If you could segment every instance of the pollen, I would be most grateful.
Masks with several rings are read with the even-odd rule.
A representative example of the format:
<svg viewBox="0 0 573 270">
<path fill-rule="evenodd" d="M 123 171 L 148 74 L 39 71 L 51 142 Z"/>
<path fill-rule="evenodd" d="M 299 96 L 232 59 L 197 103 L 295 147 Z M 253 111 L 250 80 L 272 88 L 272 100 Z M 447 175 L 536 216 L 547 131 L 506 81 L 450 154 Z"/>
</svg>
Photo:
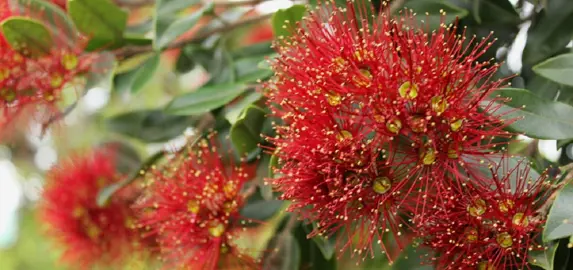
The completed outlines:
<svg viewBox="0 0 573 270">
<path fill-rule="evenodd" d="M 420 152 L 420 161 L 425 165 L 431 165 L 435 162 L 436 158 L 436 152 L 433 148 L 429 147 L 430 148 L 422 149 Z"/>
<path fill-rule="evenodd" d="M 400 86 L 398 90 L 401 97 L 407 99 L 414 99 L 417 97 L 418 93 L 419 90 L 417 85 L 416 84 L 409 81 L 408 81 L 406 82 L 405 82 Z"/>
<path fill-rule="evenodd" d="M 342 98 L 339 94 L 331 92 L 326 95 L 327 97 L 327 102 L 332 106 L 337 106 L 341 104 Z"/>
<path fill-rule="evenodd" d="M 448 105 L 447 100 L 441 96 L 435 96 L 431 98 L 431 106 L 433 111 L 437 113 L 437 115 L 441 115 L 447 109 Z"/>
<path fill-rule="evenodd" d="M 467 227 L 464 232 L 465 238 L 468 243 L 473 243 L 477 241 L 478 239 L 478 232 L 476 228 L 474 227 Z"/>
<path fill-rule="evenodd" d="M 225 231 L 225 226 L 221 223 L 218 221 L 213 221 L 209 226 L 208 230 L 210 235 L 216 238 L 221 237 Z"/>
<path fill-rule="evenodd" d="M 394 134 L 398 134 L 400 131 L 402 127 L 402 125 L 401 121 L 397 118 L 393 118 L 386 123 L 386 127 L 388 131 Z"/>
<path fill-rule="evenodd" d="M 378 177 L 374 180 L 372 188 L 374 191 L 375 192 L 379 194 L 384 194 L 388 192 L 391 188 L 392 184 L 391 185 L 391 180 L 387 177 Z"/>
<path fill-rule="evenodd" d="M 200 205 L 198 201 L 196 200 L 189 200 L 187 204 L 187 210 L 191 213 L 197 214 L 198 213 L 200 209 Z"/>
<path fill-rule="evenodd" d="M 510 199 L 506 199 L 502 201 L 500 201 L 498 207 L 499 211 L 503 213 L 507 213 L 508 211 L 514 207 L 514 201 Z"/>
<path fill-rule="evenodd" d="M 77 66 L 79 61 L 76 55 L 69 53 L 65 53 L 62 57 L 62 64 L 65 69 L 69 71 L 75 69 Z"/>
<path fill-rule="evenodd" d="M 340 142 L 347 140 L 351 140 L 353 137 L 352 133 L 348 131 L 344 130 L 342 130 L 336 135 L 336 139 Z"/>
<path fill-rule="evenodd" d="M 0 71 L 0 81 L 2 81 L 6 79 L 10 76 L 10 70 L 7 68 L 1 68 Z"/>
<path fill-rule="evenodd" d="M 450 127 L 453 132 L 455 132 L 459 130 L 462 126 L 464 121 L 463 119 L 460 119 L 456 120 L 450 123 Z"/>
<path fill-rule="evenodd" d="M 421 133 L 426 131 L 426 122 L 425 118 L 418 116 L 414 116 L 409 119 L 409 125 L 412 131 L 416 133 Z"/>
<path fill-rule="evenodd" d="M 53 88 L 57 88 L 61 87 L 64 81 L 64 77 L 63 79 L 62 75 L 55 73 L 57 74 L 53 74 L 50 81 L 50 86 Z"/>
<path fill-rule="evenodd" d="M 527 216 L 523 213 L 519 212 L 520 213 L 517 213 L 513 216 L 512 223 L 517 226 L 526 227 L 529 225 L 529 220 Z"/>
<path fill-rule="evenodd" d="M 370 86 L 373 78 L 371 72 L 366 69 L 360 69 L 360 75 L 355 75 L 353 79 L 354 84 L 358 87 L 361 87 L 366 88 Z"/>
<path fill-rule="evenodd" d="M 482 215 L 486 212 L 487 208 L 487 206 L 486 202 L 482 199 L 476 199 L 472 204 L 468 205 L 467 210 L 470 215 L 476 217 L 478 217 Z"/>
<path fill-rule="evenodd" d="M 505 248 L 510 248 L 513 244 L 513 240 L 510 234 L 506 232 L 502 233 L 501 233 L 496 236 L 496 241 L 499 245 L 500 247 Z"/>
<path fill-rule="evenodd" d="M 332 62 L 334 66 L 334 70 L 335 72 L 339 72 L 343 71 L 346 65 L 347 65 L 347 61 L 341 57 L 337 57 L 333 59 Z"/>
</svg>

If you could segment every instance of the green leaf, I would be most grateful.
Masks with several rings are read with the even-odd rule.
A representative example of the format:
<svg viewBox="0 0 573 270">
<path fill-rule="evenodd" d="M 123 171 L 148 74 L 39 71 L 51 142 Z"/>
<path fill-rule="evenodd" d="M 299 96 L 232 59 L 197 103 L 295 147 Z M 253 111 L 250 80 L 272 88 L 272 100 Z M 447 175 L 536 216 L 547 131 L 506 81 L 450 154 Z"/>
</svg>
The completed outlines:
<svg viewBox="0 0 573 270">
<path fill-rule="evenodd" d="M 256 221 L 264 221 L 268 220 L 276 215 L 283 207 L 285 201 L 277 200 L 255 200 L 257 201 L 247 203 L 240 212 L 241 217 Z"/>
<path fill-rule="evenodd" d="M 412 10 L 417 13 L 417 18 L 424 21 L 430 29 L 438 29 L 442 21 L 442 17 L 441 12 L 446 12 L 444 23 L 448 24 L 452 22 L 457 18 L 463 18 L 468 15 L 469 12 L 466 10 L 458 7 L 439 0 L 410 0 L 405 3 L 405 7 Z"/>
<path fill-rule="evenodd" d="M 135 93 L 142 89 L 152 78 L 159 65 L 160 59 L 160 54 L 154 54 L 142 63 L 139 67 L 125 73 L 120 74 L 116 76 L 116 87 L 118 92 L 123 92 L 125 91 Z"/>
<path fill-rule="evenodd" d="M 261 56 L 257 56 L 239 59 L 234 61 L 235 67 L 237 73 L 238 81 L 247 83 L 265 79 L 271 76 L 274 73 L 268 69 L 262 69 L 257 66 L 260 62 L 266 60 L 264 55 Z"/>
<path fill-rule="evenodd" d="M 573 33 L 573 28 L 569 26 L 573 25 L 573 7 L 570 0 L 551 0 L 547 7 L 540 12 L 533 21 L 533 25 L 529 29 L 527 35 L 527 41 L 523 53 L 523 65 L 530 66 L 536 64 L 545 59 L 554 55 L 564 48 L 571 40 Z"/>
<path fill-rule="evenodd" d="M 422 257 L 425 257 L 426 254 L 432 254 L 432 251 L 425 248 L 414 247 L 410 245 L 401 253 L 399 258 L 393 263 L 391 269 L 402 270 L 400 269 L 423 270 L 430 270 L 435 268 L 428 265 L 422 265 Z"/>
<path fill-rule="evenodd" d="M 31 57 L 37 57 L 49 54 L 53 44 L 52 36 L 46 27 L 40 22 L 29 18 L 13 16 L 3 21 L 1 25 L 1 28 L 5 38 L 12 48 L 26 56 Z"/>
<path fill-rule="evenodd" d="M 335 253 L 336 245 L 336 234 L 335 234 L 330 237 L 329 237 L 318 235 L 311 238 L 314 242 L 316 246 L 320 251 L 324 259 L 328 260 L 332 259 Z M 317 229 L 316 223 L 312 222 L 312 228 L 311 225 L 302 225 L 305 229 L 307 234 L 310 234 L 313 230 Z"/>
<path fill-rule="evenodd" d="M 278 10 L 275 14 L 273 14 L 271 22 L 273 29 L 274 36 L 280 39 L 282 37 L 287 37 L 291 35 L 291 32 L 288 30 L 290 26 L 294 26 L 297 22 L 301 21 L 307 11 L 305 5 L 294 5 L 290 7 L 291 8 Z"/>
<path fill-rule="evenodd" d="M 156 5 L 155 30 L 155 40 L 154 47 L 156 50 L 160 50 L 164 48 L 177 38 L 188 31 L 195 26 L 201 17 L 212 10 L 214 6 L 213 2 L 209 2 L 200 9 L 187 16 L 178 19 L 171 11 L 180 11 L 192 5 L 196 1 L 180 1 L 176 2 L 172 1 L 163 1 L 159 0 Z"/>
<path fill-rule="evenodd" d="M 528 254 L 528 260 L 530 264 L 535 265 L 547 270 L 553 270 L 554 268 L 554 263 L 556 251 L 558 247 L 558 243 L 557 243 L 550 245 L 547 249 L 530 251 Z"/>
<path fill-rule="evenodd" d="M 79 30 L 91 38 L 89 48 L 92 49 L 100 48 L 104 46 L 111 46 L 119 44 L 123 39 L 123 34 L 126 27 L 128 14 L 117 6 L 111 0 L 69 0 L 68 5 L 68 11 L 72 19 Z"/>
<path fill-rule="evenodd" d="M 545 61 L 533 67 L 533 71 L 538 74 L 548 79 L 563 85 L 573 86 L 573 53 L 568 54 L 563 54 L 553 58 L 548 59 Z"/>
<path fill-rule="evenodd" d="M 523 120 L 519 120 L 509 126 L 512 131 L 521 132 L 530 137 L 544 139 L 564 139 L 573 138 L 573 119 L 569 116 L 573 115 L 573 107 L 565 103 L 548 100 L 535 95 L 529 91 L 524 89 L 505 88 L 498 90 L 494 93 L 502 96 L 511 98 L 511 101 L 502 106 L 496 113 L 504 113 L 512 111 L 503 117 L 509 119 L 523 117 Z M 522 108 L 517 110 L 513 108 Z"/>
<path fill-rule="evenodd" d="M 235 59 L 252 57 L 257 56 L 264 56 L 273 54 L 275 51 L 271 46 L 272 42 L 260 42 L 248 46 L 242 47 L 238 49 L 231 52 L 232 57 Z"/>
<path fill-rule="evenodd" d="M 143 110 L 139 111 L 134 111 L 112 117 L 106 121 L 107 128 L 111 131 L 125 135 L 147 142 L 162 142 L 176 137 L 182 135 L 186 128 L 190 127 L 195 123 L 196 119 L 191 117 L 168 115 L 161 110 Z"/>
<path fill-rule="evenodd" d="M 549 212 L 546 224 L 543 233 L 543 241 L 547 242 L 561 238 L 569 237 L 573 235 L 573 207 L 571 207 L 573 204 L 573 184 L 568 184 L 559 191 L 555 200 Z"/>
<path fill-rule="evenodd" d="M 181 115 L 199 115 L 220 107 L 223 106 L 233 100 L 245 91 L 248 87 L 244 84 L 238 83 L 229 83 L 225 84 L 206 86 L 189 93 L 176 97 L 169 103 L 165 111 L 170 114 Z"/>
<path fill-rule="evenodd" d="M 263 269 L 282 270 L 300 270 L 299 266 L 301 261 L 301 250 L 299 244 L 296 239 L 291 233 L 285 232 L 281 232 L 273 237 L 267 246 L 267 250 L 271 250 L 274 252 L 269 252 L 267 256 L 263 260 Z"/>
<path fill-rule="evenodd" d="M 143 88 L 146 84 L 153 76 L 158 67 L 160 60 L 160 55 L 156 54 L 149 59 L 138 69 L 134 76 L 131 86 L 131 92 L 137 92 Z"/>
<path fill-rule="evenodd" d="M 136 150 L 128 144 L 120 141 L 107 141 L 99 144 L 96 148 L 101 149 L 105 151 L 110 151 L 111 158 L 115 161 L 117 171 L 123 174 L 127 174 L 137 169 L 141 166 L 141 160 Z"/>
<path fill-rule="evenodd" d="M 66 12 L 59 7 L 48 1 L 40 0 L 17 0 L 18 5 L 17 6 L 21 14 L 27 14 L 28 17 L 42 21 L 43 25 L 47 28 L 52 35 L 57 38 L 59 42 L 65 42 L 70 47 L 75 46 L 77 41 L 77 30 L 71 19 Z M 59 46 L 64 45 L 60 43 Z"/>
<path fill-rule="evenodd" d="M 256 91 L 252 91 L 244 96 L 241 100 L 235 103 L 229 105 L 225 107 L 225 111 L 224 113 L 225 117 L 229 122 L 231 124 L 235 124 L 239 119 L 241 112 L 251 104 L 259 100 L 262 96 L 261 92 Z"/>
<path fill-rule="evenodd" d="M 261 133 L 263 129 L 266 114 L 264 110 L 254 105 L 251 105 L 245 109 L 237 122 L 231 127 L 230 136 L 234 146 L 240 156 L 245 156 L 258 149 L 258 145 L 261 140 Z"/>
</svg>

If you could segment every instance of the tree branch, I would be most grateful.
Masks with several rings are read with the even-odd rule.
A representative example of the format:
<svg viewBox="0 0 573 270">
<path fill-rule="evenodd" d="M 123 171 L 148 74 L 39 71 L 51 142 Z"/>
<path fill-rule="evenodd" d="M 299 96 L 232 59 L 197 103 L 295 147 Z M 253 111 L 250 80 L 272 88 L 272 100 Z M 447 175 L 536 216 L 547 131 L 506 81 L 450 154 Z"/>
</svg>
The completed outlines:
<svg viewBox="0 0 573 270">
<path fill-rule="evenodd" d="M 191 38 L 178 41 L 171 44 L 164 49 L 165 50 L 180 48 L 190 43 L 202 40 L 215 34 L 228 32 L 240 27 L 259 22 L 263 21 L 271 17 L 273 15 L 271 14 L 264 15 L 248 19 L 232 24 L 210 30 L 199 34 Z M 152 51 L 153 47 L 149 45 L 145 46 L 131 46 L 116 50 L 114 53 L 118 59 L 122 59 L 130 57 L 138 54 Z"/>
</svg>

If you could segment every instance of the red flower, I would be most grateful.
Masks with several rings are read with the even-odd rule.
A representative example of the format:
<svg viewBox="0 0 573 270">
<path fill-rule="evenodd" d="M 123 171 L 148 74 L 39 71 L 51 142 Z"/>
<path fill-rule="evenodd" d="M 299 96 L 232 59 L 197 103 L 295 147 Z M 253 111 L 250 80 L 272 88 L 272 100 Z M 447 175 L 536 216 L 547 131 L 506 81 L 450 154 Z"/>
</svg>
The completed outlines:
<svg viewBox="0 0 573 270">
<path fill-rule="evenodd" d="M 35 50 L 28 50 L 24 48 L 12 48 L 1 32 L 0 35 L 0 125 L 5 126 L 11 123 L 25 111 L 38 110 L 46 108 L 50 111 L 57 111 L 56 103 L 61 100 L 61 92 L 65 87 L 74 85 L 74 80 L 79 76 L 88 72 L 91 66 L 96 60 L 94 55 L 84 54 L 83 50 L 87 44 L 87 39 L 79 33 L 73 32 L 72 27 L 55 15 L 48 20 L 41 9 L 33 5 L 24 11 L 10 8 L 7 2 L 1 2 L 0 22 L 16 17 L 25 17 L 39 22 L 45 25 L 50 32 L 50 38 L 53 44 L 49 51 Z"/>
<path fill-rule="evenodd" d="M 294 29 L 292 38 L 278 40 L 277 46 L 279 57 L 271 63 L 276 75 L 266 86 L 266 94 L 274 115 L 282 121 L 276 128 L 278 136 L 269 140 L 276 144 L 276 153 L 282 160 L 282 168 L 277 171 L 281 176 L 273 181 L 285 199 L 292 200 L 291 210 L 298 210 L 306 218 L 326 226 L 314 232 L 331 234 L 350 225 L 374 223 L 373 228 L 388 228 L 396 237 L 400 234 L 401 218 L 424 214 L 430 203 L 430 194 L 445 192 L 463 183 L 457 180 L 465 179 L 493 154 L 494 138 L 512 136 L 502 129 L 512 121 L 501 119 L 500 107 L 503 99 L 490 97 L 491 93 L 502 85 L 503 80 L 489 81 L 499 65 L 476 61 L 492 45 L 488 38 L 478 42 L 467 40 L 456 33 L 456 26 L 443 26 L 429 34 L 418 24 L 413 14 L 407 13 L 394 20 L 388 13 L 381 13 L 370 27 L 366 17 L 368 7 L 361 0 L 359 4 L 349 1 L 345 8 L 337 8 L 331 0 L 325 8 L 319 9 L 303 20 L 305 26 Z M 373 193 L 373 184 L 381 177 L 391 179 L 391 196 Z M 364 201 L 386 205 L 385 210 L 396 208 L 404 211 L 391 210 L 389 215 L 377 215 L 375 208 L 364 206 Z M 371 235 L 354 252 L 363 253 L 375 240 L 370 228 Z M 358 181 L 346 180 L 351 175 L 357 175 Z"/>
<path fill-rule="evenodd" d="M 478 267 L 491 267 L 483 269 L 521 269 L 528 268 L 527 261 L 527 250 L 544 249 L 536 240 L 545 222 L 545 214 L 544 203 L 555 190 L 546 180 L 547 176 L 543 175 L 537 179 L 531 179 L 530 168 L 521 163 L 511 166 L 511 160 L 504 158 L 497 164 L 492 164 L 491 174 L 483 176 L 478 180 L 481 186 L 475 186 L 468 184 L 464 190 L 451 190 L 446 193 L 436 194 L 431 200 L 436 202 L 426 216 L 418 216 L 416 222 L 418 235 L 425 239 L 425 244 L 433 249 L 437 254 L 435 260 L 439 269 L 474 269 Z"/>
<path fill-rule="evenodd" d="M 99 207 L 96 203 L 96 196 L 102 188 L 117 181 L 118 177 L 113 159 L 109 151 L 98 150 L 93 152 L 75 156 L 59 164 L 49 172 L 39 211 L 41 218 L 48 226 L 48 233 L 64 248 L 63 261 L 76 269 L 89 269 L 95 265 L 112 265 L 129 255 L 134 249 L 138 235 L 131 229 L 134 220 L 130 206 L 130 198 L 125 194 L 115 195 L 105 207 Z"/>
<path fill-rule="evenodd" d="M 243 185 L 250 177 L 246 167 L 233 166 L 227 167 L 212 145 L 204 138 L 196 145 L 188 148 L 189 155 L 179 155 L 162 169 L 154 170 L 148 192 L 135 207 L 139 210 L 139 226 L 149 231 L 148 236 L 156 236 L 167 267 L 175 267 L 179 269 L 217 269 L 221 266 L 232 267 L 256 268 L 257 262 L 234 243 L 243 227 L 244 219 L 238 214 L 245 200 L 240 193 Z M 216 142 L 211 136 L 211 144 Z"/>
</svg>

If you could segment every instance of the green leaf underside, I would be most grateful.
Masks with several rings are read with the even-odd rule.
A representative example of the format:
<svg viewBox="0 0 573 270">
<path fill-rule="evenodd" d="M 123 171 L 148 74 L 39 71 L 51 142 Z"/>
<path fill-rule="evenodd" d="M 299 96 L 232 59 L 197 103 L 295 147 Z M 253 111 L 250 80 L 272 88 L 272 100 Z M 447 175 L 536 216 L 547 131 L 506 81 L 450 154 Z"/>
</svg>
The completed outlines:
<svg viewBox="0 0 573 270">
<path fill-rule="evenodd" d="M 133 111 L 115 116 L 109 118 L 106 122 L 107 128 L 111 131 L 147 142 L 163 142 L 181 135 L 188 127 L 192 126 L 196 119 L 191 117 L 165 114 L 162 110 L 143 110 L 139 111 Z"/>
<path fill-rule="evenodd" d="M 573 53 L 556 56 L 558 57 L 551 58 L 533 67 L 534 72 L 544 77 L 557 83 L 569 86 L 573 86 Z"/>
<path fill-rule="evenodd" d="M 189 93 L 176 97 L 169 103 L 166 109 L 167 113 L 178 115 L 199 115 L 220 107 L 230 102 L 244 92 L 247 88 L 246 84 L 236 83 L 227 83 L 225 84 L 206 86 Z"/>
<path fill-rule="evenodd" d="M 153 76 L 159 65 L 160 61 L 160 55 L 156 54 L 149 59 L 135 72 L 131 85 L 131 92 L 137 92 L 142 89 Z"/>
<path fill-rule="evenodd" d="M 549 249 L 530 251 L 528 254 L 528 259 L 530 263 L 530 264 L 535 265 L 547 270 L 553 270 L 554 268 L 554 264 L 555 256 L 557 249 L 558 245 L 557 243 L 552 245 L 548 248 Z"/>
<path fill-rule="evenodd" d="M 246 155 L 258 149 L 258 145 L 261 139 L 261 134 L 263 127 L 266 114 L 264 110 L 254 105 L 249 105 L 243 112 L 236 123 L 231 127 L 230 134 L 231 140 L 235 148 L 241 156 Z"/>
<path fill-rule="evenodd" d="M 13 16 L 3 21 L 1 25 L 4 36 L 12 48 L 26 56 L 37 57 L 49 54 L 53 45 L 53 42 L 51 34 L 47 28 L 40 22 L 29 18 Z"/>
<path fill-rule="evenodd" d="M 91 38 L 91 43 L 97 43 L 98 46 L 109 46 L 119 43 L 123 38 L 123 34 L 126 28 L 128 14 L 109 0 L 69 0 L 68 5 L 68 11 L 77 28 L 83 33 L 87 35 Z"/>
<path fill-rule="evenodd" d="M 200 9 L 192 13 L 181 18 L 178 18 L 175 13 L 183 10 L 197 3 L 194 1 L 180 1 L 176 2 L 172 1 L 159 1 L 156 6 L 156 17 L 154 22 L 155 26 L 155 37 L 154 48 L 157 50 L 163 49 L 178 37 L 190 30 L 196 25 L 200 18 L 213 9 L 213 2 L 209 2 Z"/>
<path fill-rule="evenodd" d="M 530 137 L 542 139 L 564 139 L 573 138 L 573 118 L 570 117 L 573 115 L 573 107 L 565 103 L 548 100 L 539 97 L 527 90 L 523 89 L 506 88 L 498 90 L 494 93 L 502 96 L 511 98 L 511 101 L 503 105 L 496 113 L 504 113 L 511 112 L 504 116 L 505 119 L 524 118 L 508 126 L 512 131 L 521 132 Z"/>
<path fill-rule="evenodd" d="M 573 184 L 568 184 L 558 192 L 557 196 L 549 212 L 543 233 L 543 240 L 546 242 L 573 235 Z"/>
</svg>

